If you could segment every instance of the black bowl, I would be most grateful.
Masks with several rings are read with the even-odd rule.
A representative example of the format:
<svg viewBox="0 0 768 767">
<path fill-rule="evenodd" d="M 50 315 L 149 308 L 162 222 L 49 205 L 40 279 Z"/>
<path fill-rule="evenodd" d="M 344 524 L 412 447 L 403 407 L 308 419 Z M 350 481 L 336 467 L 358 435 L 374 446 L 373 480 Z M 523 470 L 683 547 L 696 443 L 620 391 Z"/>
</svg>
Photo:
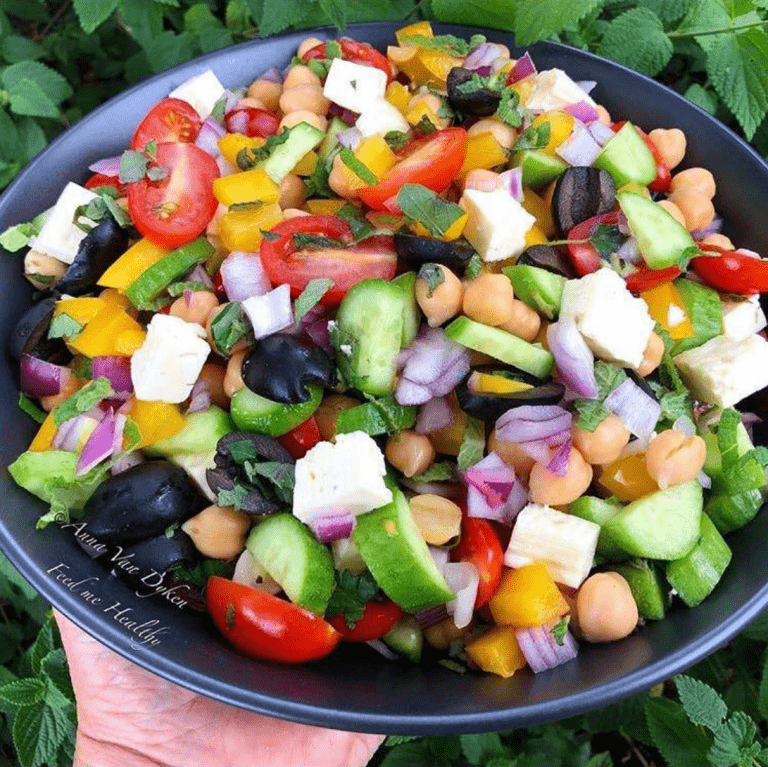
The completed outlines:
<svg viewBox="0 0 768 767">
<path fill-rule="evenodd" d="M 53 525 L 40 532 L 34 527 L 43 505 L 14 485 L 5 471 L 0 486 L 4 501 L 0 521 L 0 547 L 41 594 L 92 635 L 134 662 L 180 685 L 243 708 L 296 721 L 366 732 L 432 734 L 499 730 L 565 717 L 603 706 L 651 686 L 702 659 L 742 629 L 768 603 L 768 563 L 762 542 L 768 538 L 768 517 L 763 510 L 747 528 L 729 537 L 734 559 L 714 594 L 696 609 L 674 609 L 665 621 L 647 626 L 625 641 L 603 646 L 583 646 L 577 660 L 539 676 L 524 671 L 509 680 L 473 673 L 460 676 L 441 667 L 423 669 L 387 662 L 366 647 L 346 647 L 325 660 L 301 667 L 279 666 L 246 658 L 229 648 L 202 616 L 180 610 L 162 595 L 138 596 L 84 554 L 70 532 Z M 768 252 L 768 217 L 758 214 L 758 200 L 768 200 L 768 167 L 755 152 L 712 117 L 651 80 L 594 56 L 547 42 L 531 49 L 539 68 L 562 67 L 576 80 L 597 80 L 596 98 L 618 117 L 627 118 L 645 128 L 678 126 L 688 135 L 687 164 L 709 167 L 718 182 L 717 209 L 729 221 L 729 232 L 740 246 Z M 270 66 L 286 66 L 305 32 L 239 45 L 184 64 L 132 88 L 89 115 L 51 144 L 14 182 L 0 200 L 0 229 L 23 220 L 52 204 L 67 180 L 85 180 L 89 162 L 118 153 L 128 145 L 134 126 L 154 103 L 188 77 L 212 67 L 226 86 L 244 85 Z M 18 408 L 14 368 L 7 362 L 0 370 L 0 427 L 5 435 L 0 450 L 4 467 L 25 450 L 36 427 Z M 4 338 L 30 300 L 31 291 L 21 274 L 20 257 L 6 255 L 0 262 L 1 283 L 0 322 Z M 394 23 L 353 25 L 347 33 L 382 49 L 393 39 Z M 467 37 L 477 29 L 436 24 L 437 30 Z M 509 35 L 489 32 L 490 39 L 510 43 Z M 331 38 L 335 31 L 326 29 L 316 34 Z"/>
</svg>

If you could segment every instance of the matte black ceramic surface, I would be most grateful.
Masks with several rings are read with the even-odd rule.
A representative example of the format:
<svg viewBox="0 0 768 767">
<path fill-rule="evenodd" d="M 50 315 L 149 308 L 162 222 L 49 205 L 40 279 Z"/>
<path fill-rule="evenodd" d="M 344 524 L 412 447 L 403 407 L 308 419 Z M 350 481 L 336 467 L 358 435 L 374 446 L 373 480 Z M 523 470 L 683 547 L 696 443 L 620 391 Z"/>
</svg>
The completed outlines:
<svg viewBox="0 0 768 767">
<path fill-rule="evenodd" d="M 71 535 L 54 524 L 40 533 L 34 527 L 43 505 L 15 486 L 4 469 L 1 479 L 0 546 L 31 583 L 51 602 L 90 633 L 126 657 L 170 680 L 223 701 L 278 717 L 354 730 L 422 734 L 497 730 L 569 716 L 645 689 L 703 658 L 743 628 L 768 602 L 768 562 L 764 542 L 768 537 L 768 517 L 764 511 L 746 529 L 728 537 L 734 560 L 714 594 L 697 609 L 675 609 L 665 621 L 647 626 L 626 641 L 606 646 L 582 646 L 578 660 L 541 675 L 522 673 L 509 680 L 469 673 L 461 676 L 441 668 L 426 670 L 385 661 L 366 648 L 345 648 L 322 662 L 293 669 L 247 659 L 228 648 L 203 617 L 179 609 L 168 594 L 153 593 L 151 577 L 139 597 L 84 554 Z M 562 67 L 576 80 L 597 80 L 594 96 L 613 113 L 647 128 L 677 126 L 688 136 L 687 164 L 702 164 L 711 169 L 718 183 L 717 208 L 729 221 L 729 231 L 737 244 L 768 254 L 768 219 L 763 210 L 768 194 L 768 169 L 758 155 L 711 117 L 653 81 L 595 57 L 550 43 L 532 49 L 538 68 Z M 25 220 L 52 204 L 67 180 L 85 180 L 89 162 L 118 153 L 128 145 L 134 126 L 153 104 L 190 76 L 212 68 L 226 86 L 245 85 L 270 66 L 285 67 L 305 32 L 240 45 L 216 52 L 152 78 L 97 109 L 59 138 L 28 167 L 0 198 L 0 228 Z M 0 461 L 4 467 L 27 447 L 36 426 L 16 408 L 17 390 L 13 367 L 6 361 L 0 368 Z M 30 300 L 31 290 L 21 275 L 20 257 L 5 254 L 0 262 L 0 326 L 4 338 Z M 395 24 L 352 25 L 348 34 L 383 48 L 392 41 Z M 435 25 L 438 30 L 468 37 L 474 29 Z M 490 39 L 510 43 L 509 36 L 491 32 Z M 332 37 L 332 30 L 321 30 L 319 36 Z"/>
</svg>

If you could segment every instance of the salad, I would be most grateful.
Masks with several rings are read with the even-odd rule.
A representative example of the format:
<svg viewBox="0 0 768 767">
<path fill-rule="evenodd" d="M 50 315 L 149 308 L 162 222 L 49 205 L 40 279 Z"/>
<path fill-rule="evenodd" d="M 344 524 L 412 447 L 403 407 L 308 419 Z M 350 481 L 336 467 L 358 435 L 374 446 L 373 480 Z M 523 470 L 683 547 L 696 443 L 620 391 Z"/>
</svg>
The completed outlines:
<svg viewBox="0 0 768 767">
<path fill-rule="evenodd" d="M 28 450 L 8 468 L 16 482 L 51 505 L 38 526 L 56 521 L 76 530 L 78 542 L 113 568 L 112 546 L 122 553 L 115 574 L 136 586 L 148 572 L 187 595 L 237 648 L 260 659 L 298 664 L 327 656 L 341 642 L 366 642 L 389 658 L 432 661 L 509 676 L 526 666 L 538 674 L 576 657 L 579 642 L 613 642 L 664 616 L 674 600 L 693 608 L 714 590 L 732 556 L 724 535 L 750 522 L 764 502 L 768 450 L 753 445 L 749 434 L 756 417 L 733 407 L 768 385 L 768 343 L 758 294 L 768 291 L 768 262 L 729 241 L 714 208 L 715 178 L 703 167 L 678 170 L 687 146 L 682 130 L 623 122 L 592 99 L 593 82 L 575 82 L 561 69 L 539 71 L 528 53 L 515 60 L 503 44 L 434 34 L 428 22 L 400 29 L 386 56 L 362 41 L 306 39 L 285 71 L 268 70 L 245 89 L 226 90 L 210 70 L 180 85 L 146 114 L 123 155 L 96 161 L 85 184 L 68 183 L 53 208 L 0 236 L 5 248 L 25 251 L 25 275 L 43 294 L 14 329 L 9 350 L 20 366 L 20 407 L 42 423 Z"/>
</svg>

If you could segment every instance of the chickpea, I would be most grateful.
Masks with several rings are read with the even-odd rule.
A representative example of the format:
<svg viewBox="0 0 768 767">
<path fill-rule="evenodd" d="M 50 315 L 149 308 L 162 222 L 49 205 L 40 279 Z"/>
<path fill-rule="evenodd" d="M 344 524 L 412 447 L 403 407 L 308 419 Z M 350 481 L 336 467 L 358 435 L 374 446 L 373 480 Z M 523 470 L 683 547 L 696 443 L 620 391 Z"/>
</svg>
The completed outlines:
<svg viewBox="0 0 768 767">
<path fill-rule="evenodd" d="M 37 289 L 44 290 L 50 287 L 50 278 L 57 282 L 64 275 L 68 268 L 68 265 L 57 259 L 34 250 L 30 249 L 25 256 L 24 261 L 24 270 L 25 276 Z"/>
<path fill-rule="evenodd" d="M 577 608 L 579 626 L 583 637 L 589 642 L 609 642 L 624 638 L 630 634 L 636 626 L 639 618 L 637 606 L 627 581 L 617 573 L 598 573 L 587 578 L 578 591 Z"/>
<path fill-rule="evenodd" d="M 301 109 L 284 116 L 279 125 L 279 130 L 290 128 L 300 123 L 305 122 L 324 132 L 327 130 L 328 121 L 325 117 L 306 110 Z"/>
<path fill-rule="evenodd" d="M 470 127 L 467 132 L 469 136 L 471 136 L 486 132 L 490 132 L 503 149 L 511 150 L 517 139 L 518 131 L 514 128 L 496 119 L 490 118 L 486 118 L 480 120 Z"/>
<path fill-rule="evenodd" d="M 669 198 L 681 211 L 685 219 L 685 226 L 690 231 L 704 228 L 712 222 L 715 216 L 715 210 L 711 199 L 697 189 L 686 187 L 672 193 Z"/>
<path fill-rule="evenodd" d="M 80 379 L 74 376 L 70 376 L 65 382 L 63 388 L 58 394 L 40 397 L 39 399 L 42 410 L 49 412 L 65 401 L 81 388 L 84 382 Z"/>
<path fill-rule="evenodd" d="M 226 373 L 226 367 L 222 364 L 218 362 L 205 363 L 197 380 L 202 380 L 207 383 L 211 401 L 211 403 L 223 409 L 229 409 L 229 398 L 224 389 L 224 381 Z"/>
<path fill-rule="evenodd" d="M 189 300 L 183 295 L 176 299 L 170 307 L 169 314 L 180 318 L 191 323 L 205 324 L 207 318 L 212 309 L 219 306 L 219 301 L 215 294 L 209 291 L 193 291 L 189 297 Z"/>
<path fill-rule="evenodd" d="M 677 128 L 667 129 L 658 128 L 653 130 L 649 133 L 649 137 L 658 151 L 661 158 L 670 170 L 676 167 L 682 160 L 685 154 L 687 144 L 685 135 L 682 130 Z"/>
<path fill-rule="evenodd" d="M 505 275 L 488 273 L 480 275 L 468 285 L 464 292 L 463 305 L 463 311 L 467 316 L 476 321 L 487 325 L 496 326 L 506 323 L 513 317 L 512 303 L 514 299 L 514 294 L 511 282 Z"/>
<path fill-rule="evenodd" d="M 462 513 L 461 508 L 451 500 L 435 494 L 423 494 L 412 497 L 409 502 L 414 519 L 427 544 L 441 546 L 460 535 Z"/>
<path fill-rule="evenodd" d="M 604 125 L 611 126 L 613 121 L 610 115 L 605 107 L 601 105 L 597 105 L 596 109 L 598 116 L 598 121 Z"/>
<path fill-rule="evenodd" d="M 496 435 L 495 430 L 493 430 L 488 440 L 488 452 L 494 452 L 508 465 L 514 468 L 516 477 L 520 478 L 523 482 L 528 483 L 531 470 L 536 462 L 536 460 L 523 451 L 518 444 L 510 441 L 500 440 Z"/>
<path fill-rule="evenodd" d="M 299 45 L 296 54 L 298 58 L 303 58 L 308 51 L 322 44 L 323 40 L 312 36 L 304 39 Z"/>
<path fill-rule="evenodd" d="M 289 90 L 296 86 L 308 84 L 318 86 L 322 84 L 319 76 L 307 66 L 303 65 L 296 65 L 291 67 L 283 82 L 283 90 Z"/>
<path fill-rule="evenodd" d="M 243 349 L 232 354 L 228 361 L 223 384 L 224 391 L 227 397 L 231 398 L 236 392 L 245 387 L 242 375 L 242 364 L 249 350 Z"/>
<path fill-rule="evenodd" d="M 703 468 L 706 455 L 706 445 L 703 439 L 696 435 L 688 437 L 685 433 L 670 428 L 658 434 L 650 443 L 646 451 L 646 466 L 649 474 L 657 483 L 661 489 L 687 482 L 694 479 Z"/>
<path fill-rule="evenodd" d="M 659 200 L 657 204 L 664 209 L 683 226 L 686 226 L 686 221 L 685 217 L 680 209 L 671 199 Z"/>
<path fill-rule="evenodd" d="M 654 332 L 652 332 L 647 346 L 645 350 L 643 359 L 641 364 L 636 371 L 641 377 L 646 377 L 658 367 L 664 354 L 664 343 L 662 338 Z"/>
<path fill-rule="evenodd" d="M 531 342 L 535 340 L 538 335 L 541 328 L 541 319 L 537 312 L 522 301 L 515 299 L 511 303 L 512 315 L 508 321 L 501 324 L 498 327 L 519 337 L 526 341 Z"/>
<path fill-rule="evenodd" d="M 437 281 L 437 269 L 442 272 L 443 281 L 434 288 L 430 288 L 430 283 L 421 275 L 428 266 L 422 267 L 415 284 L 416 300 L 425 316 L 430 327 L 436 327 L 457 314 L 462 307 L 463 287 L 461 281 L 451 270 L 442 265 L 429 265 L 430 270 L 434 269 L 435 281 Z"/>
<path fill-rule="evenodd" d="M 244 108 L 249 107 L 257 109 L 266 110 L 265 104 L 259 99 L 249 96 L 240 100 L 237 105 L 238 108 Z"/>
<path fill-rule="evenodd" d="M 619 418 L 615 415 L 611 414 L 600 423 L 595 430 L 591 432 L 574 425 L 572 430 L 573 442 L 588 463 L 600 465 L 611 463 L 619 458 L 624 447 L 629 443 L 630 433 Z"/>
<path fill-rule="evenodd" d="M 706 197 L 711 200 L 715 195 L 716 187 L 715 181 L 711 172 L 705 168 L 697 167 L 693 167 L 675 174 L 672 178 L 671 183 L 671 191 L 674 193 L 684 188 L 695 189 Z"/>
<path fill-rule="evenodd" d="M 409 111 L 413 109 L 417 106 L 422 103 L 431 111 L 436 114 L 438 113 L 442 106 L 442 99 L 436 95 L 428 92 L 423 93 L 418 93 L 411 97 L 408 106 Z"/>
<path fill-rule="evenodd" d="M 342 394 L 332 394 L 325 397 L 314 414 L 322 440 L 331 441 L 335 439 L 337 429 L 336 420 L 339 413 L 356 406 L 360 404 L 360 401 Z"/>
<path fill-rule="evenodd" d="M 245 549 L 246 537 L 251 524 L 250 518 L 247 513 L 230 507 L 220 507 L 212 504 L 180 526 L 189 535 L 198 551 L 205 556 L 216 559 L 229 559 L 237 555 Z"/>
<path fill-rule="evenodd" d="M 578 449 L 572 448 L 565 476 L 560 477 L 547 469 L 547 464 L 536 462 L 532 468 L 529 480 L 530 497 L 534 503 L 552 506 L 561 506 L 572 502 L 582 495 L 587 489 L 592 481 L 593 473 L 591 465 L 585 461 Z"/>
<path fill-rule="evenodd" d="M 295 208 L 288 208 L 283 211 L 283 220 L 300 217 L 305 217 L 311 215 L 310 213 L 304 210 L 299 209 Z"/>
<path fill-rule="evenodd" d="M 436 453 L 428 437 L 411 430 L 402 430 L 399 434 L 388 438 L 385 449 L 385 456 L 390 463 L 407 477 L 415 476 L 424 472 L 434 460 Z"/>
<path fill-rule="evenodd" d="M 283 179 L 280 184 L 280 195 L 279 204 L 281 208 L 298 208 L 305 203 L 306 192 L 304 183 L 300 177 L 294 174 L 289 173 Z"/>
<path fill-rule="evenodd" d="M 279 107 L 279 101 L 283 88 L 281 84 L 262 79 L 257 79 L 248 87 L 248 97 L 257 99 L 264 104 L 264 108 L 271 112 L 276 112 Z"/>
<path fill-rule="evenodd" d="M 453 618 L 447 618 L 441 622 L 424 630 L 424 638 L 429 645 L 440 650 L 447 650 L 453 641 L 461 638 L 469 633 L 475 624 L 473 623 L 463 629 L 458 629 L 455 624 Z"/>
<path fill-rule="evenodd" d="M 353 185 L 353 179 L 352 174 L 348 172 L 339 155 L 334 158 L 328 181 L 329 186 L 336 194 L 345 199 L 352 200 L 358 198 L 358 191 Z"/>
<path fill-rule="evenodd" d="M 469 171 L 465 177 L 463 187 L 465 189 L 471 189 L 488 192 L 495 190 L 498 182 L 499 174 L 489 170 L 477 168 Z"/>
<path fill-rule="evenodd" d="M 283 91 L 278 104 L 285 115 L 295 111 L 302 110 L 307 110 L 320 115 L 326 115 L 331 103 L 323 94 L 323 88 L 318 85 L 304 84 Z"/>
<path fill-rule="evenodd" d="M 718 233 L 714 233 L 707 236 L 701 240 L 701 244 L 712 245 L 722 248 L 725 250 L 734 250 L 735 247 L 731 240 L 725 235 Z"/>
</svg>

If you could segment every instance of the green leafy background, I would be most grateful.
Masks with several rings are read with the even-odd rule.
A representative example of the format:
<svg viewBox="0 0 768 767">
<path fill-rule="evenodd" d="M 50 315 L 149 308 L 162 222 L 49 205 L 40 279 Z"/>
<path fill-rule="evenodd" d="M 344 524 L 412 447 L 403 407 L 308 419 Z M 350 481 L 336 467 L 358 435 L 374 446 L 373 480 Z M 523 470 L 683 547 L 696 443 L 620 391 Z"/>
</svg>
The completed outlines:
<svg viewBox="0 0 768 767">
<path fill-rule="evenodd" d="M 551 38 L 601 55 L 659 79 L 732 127 L 764 154 L 768 153 L 768 0 L 356 0 L 0 0 L 0 190 L 57 134 L 125 87 L 192 57 L 242 41 L 288 30 L 375 20 L 413 21 L 425 18 L 515 32 L 520 45 Z M 511 732 L 422 738 L 390 737 L 371 763 L 388 767 L 481 765 L 485 767 L 631 767 L 768 766 L 768 615 L 757 620 L 741 636 L 684 675 L 603 711 L 560 722 Z M 0 554 L 0 767 L 70 766 L 77 720 L 66 661 L 47 606 Z"/>
</svg>

